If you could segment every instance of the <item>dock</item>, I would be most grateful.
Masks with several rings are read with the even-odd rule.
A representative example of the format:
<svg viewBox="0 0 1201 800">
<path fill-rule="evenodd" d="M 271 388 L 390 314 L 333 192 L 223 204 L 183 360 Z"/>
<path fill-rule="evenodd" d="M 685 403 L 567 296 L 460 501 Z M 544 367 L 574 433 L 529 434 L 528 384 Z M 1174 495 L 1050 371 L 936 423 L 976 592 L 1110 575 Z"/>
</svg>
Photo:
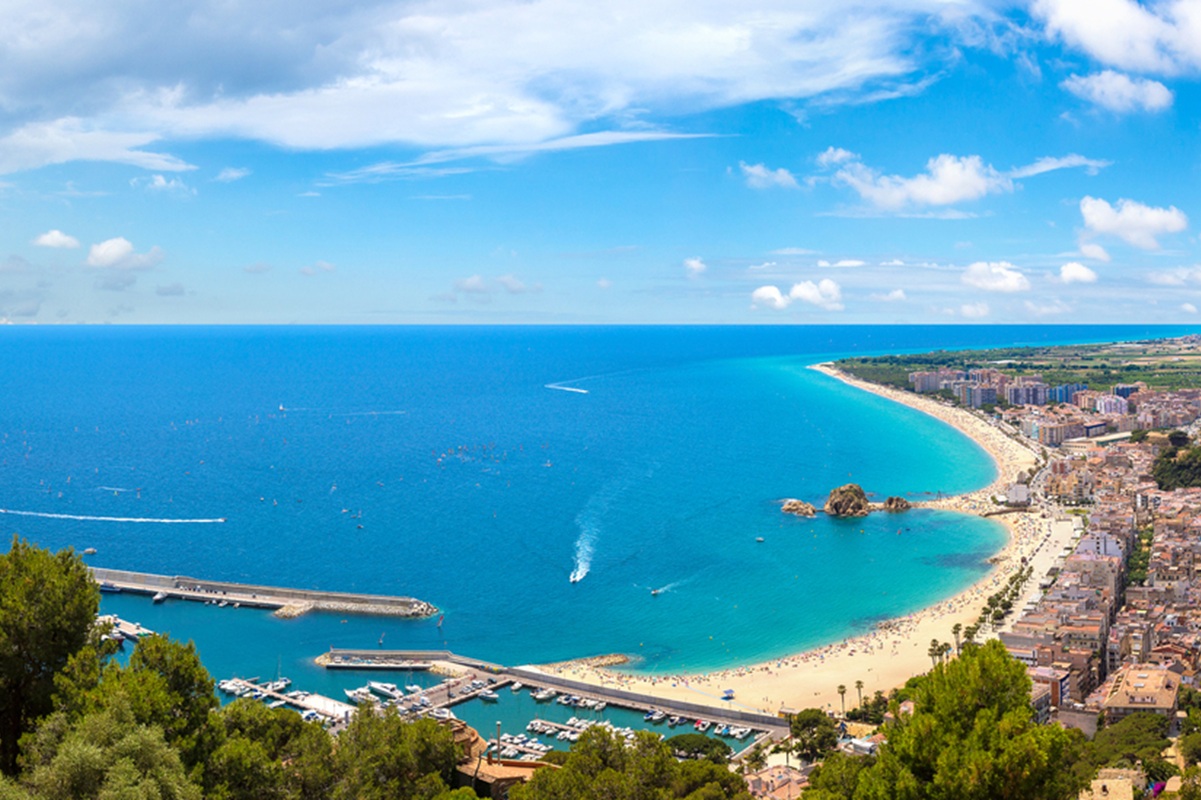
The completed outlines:
<svg viewBox="0 0 1201 800">
<path fill-rule="evenodd" d="M 265 689 L 264 687 L 250 680 L 231 678 L 228 683 L 237 688 L 260 692 L 265 696 L 302 710 L 310 710 L 333 722 L 345 722 L 356 711 L 355 706 L 320 695 L 309 693 L 301 693 L 295 696 Z"/>
<path fill-rule="evenodd" d="M 438 613 L 438 609 L 430 603 L 410 597 L 308 590 L 200 579 L 187 576 L 172 576 L 92 567 L 92 575 L 106 593 L 118 591 L 151 596 L 161 599 L 179 599 L 228 606 L 272 609 L 278 617 L 292 618 L 313 611 L 415 618 L 425 618 Z"/>
<path fill-rule="evenodd" d="M 331 648 L 329 652 L 319 655 L 316 659 L 317 664 L 327 669 L 342 670 L 429 671 L 433 666 L 433 660 L 424 656 L 429 654 L 410 651 L 350 649 Z"/>
</svg>

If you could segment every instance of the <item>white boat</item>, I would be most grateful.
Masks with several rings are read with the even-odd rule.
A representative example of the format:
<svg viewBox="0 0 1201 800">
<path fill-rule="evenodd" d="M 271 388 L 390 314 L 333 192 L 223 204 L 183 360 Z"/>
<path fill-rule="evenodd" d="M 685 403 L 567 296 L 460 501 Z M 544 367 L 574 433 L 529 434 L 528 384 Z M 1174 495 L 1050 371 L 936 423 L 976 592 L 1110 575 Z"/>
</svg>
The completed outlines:
<svg viewBox="0 0 1201 800">
<path fill-rule="evenodd" d="M 423 691 L 423 687 L 413 684 L 411 684 L 404 687 L 407 692 L 411 694 L 419 694 Z"/>
<path fill-rule="evenodd" d="M 490 702 L 496 702 L 499 700 L 499 696 L 495 691 L 487 690 L 480 693 L 479 696 L 483 701 Z"/>
<path fill-rule="evenodd" d="M 430 712 L 430 716 L 436 720 L 441 721 L 445 721 L 455 719 L 454 714 L 449 709 L 443 708 L 438 708 Z"/>
<path fill-rule="evenodd" d="M 549 688 L 545 688 L 533 694 L 532 696 L 535 701 L 540 702 L 548 701 L 554 698 L 558 693 Z"/>
<path fill-rule="evenodd" d="M 403 693 L 395 684 L 375 681 L 370 681 L 366 684 L 370 690 L 376 694 L 386 698 L 395 700 L 403 697 Z"/>
<path fill-rule="evenodd" d="M 374 698 L 369 688 L 365 686 L 352 689 L 343 690 L 352 703 L 359 704 L 369 702 L 374 702 Z"/>
<path fill-rule="evenodd" d="M 168 597 L 167 593 L 163 591 L 159 591 L 154 595 L 152 599 L 154 603 L 160 603 L 164 601 Z"/>
<path fill-rule="evenodd" d="M 523 684 L 520 682 L 516 682 L 511 685 L 511 691 L 516 692 L 520 691 L 523 687 Z"/>
</svg>

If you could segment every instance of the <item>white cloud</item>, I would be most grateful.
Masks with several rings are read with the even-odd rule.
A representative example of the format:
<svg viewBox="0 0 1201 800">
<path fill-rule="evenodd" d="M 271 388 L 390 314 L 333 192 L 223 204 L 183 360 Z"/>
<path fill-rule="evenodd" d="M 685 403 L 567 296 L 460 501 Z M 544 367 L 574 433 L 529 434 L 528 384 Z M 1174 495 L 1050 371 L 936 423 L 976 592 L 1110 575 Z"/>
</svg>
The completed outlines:
<svg viewBox="0 0 1201 800">
<path fill-rule="evenodd" d="M 1186 312 L 1190 314 L 1197 314 L 1197 309 L 1195 305 L 1191 303 L 1186 302 L 1181 304 L 1181 309 Z"/>
<path fill-rule="evenodd" d="M 1131 0 L 1036 0 L 1031 11 L 1044 21 L 1048 34 L 1084 51 L 1102 63 L 1128 70 L 1170 75 L 1195 70 L 1201 66 L 1201 18 L 1194 0 L 1166 0 L 1145 4 Z"/>
<path fill-rule="evenodd" d="M 195 195 L 196 191 L 185 183 L 182 179 L 176 178 L 167 179 L 162 174 L 155 174 L 148 177 L 136 177 L 130 180 L 130 186 L 145 188 L 145 191 L 174 193 L 178 194 Z"/>
<path fill-rule="evenodd" d="M 490 294 L 491 290 L 482 276 L 477 274 L 465 278 L 454 280 L 454 288 L 456 292 L 468 294 Z"/>
<path fill-rule="evenodd" d="M 685 259 L 683 263 L 686 273 L 689 278 L 697 278 L 706 271 L 707 266 L 699 257 Z"/>
<path fill-rule="evenodd" d="M 962 283 L 987 291 L 1006 293 L 1011 293 L 1025 291 L 1030 288 L 1030 283 L 1026 276 L 1011 263 L 1003 262 L 977 262 L 970 265 L 961 276 Z"/>
<path fill-rule="evenodd" d="M 1105 262 L 1109 262 L 1111 260 L 1110 256 L 1104 247 L 1096 243 L 1088 242 L 1080 243 L 1079 251 L 1082 256 L 1088 258 Z"/>
<path fill-rule="evenodd" d="M 515 276 L 511 274 L 499 276 L 496 280 L 500 287 L 509 294 L 521 294 L 540 291 L 542 287 L 538 284 L 531 286 L 526 284 Z"/>
<path fill-rule="evenodd" d="M 842 310 L 844 307 L 842 303 L 841 287 L 831 279 L 825 278 L 817 282 L 805 281 L 793 285 L 788 296 L 795 300 L 800 300 L 828 310 Z"/>
<path fill-rule="evenodd" d="M 32 243 L 37 246 L 53 248 L 76 248 L 80 247 L 80 242 L 75 237 L 68 235 L 57 229 L 53 229 L 40 235 L 34 239 Z"/>
<path fill-rule="evenodd" d="M 818 260 L 817 266 L 825 268 L 853 268 L 867 265 L 865 261 L 852 259 L 843 259 L 835 262 L 831 262 L 827 260 Z"/>
<path fill-rule="evenodd" d="M 1118 113 L 1129 113 L 1135 111 L 1157 112 L 1169 108 L 1173 101 L 1173 93 L 1163 84 L 1155 80 L 1135 78 L 1110 70 L 1086 76 L 1073 75 L 1060 84 L 1064 89 L 1089 102 Z"/>
<path fill-rule="evenodd" d="M 1201 264 L 1193 267 L 1182 267 L 1169 270 L 1149 272 L 1146 279 L 1154 285 L 1167 286 L 1181 286 L 1191 283 L 1201 283 Z"/>
<path fill-rule="evenodd" d="M 848 186 L 876 208 L 888 211 L 898 211 L 914 206 L 942 206 L 978 199 L 990 194 L 1009 192 L 1013 190 L 1013 183 L 1009 178 L 983 162 L 979 156 L 958 156 L 943 154 L 929 160 L 926 165 L 926 172 L 912 177 L 884 175 L 856 160 L 844 162 L 833 177 L 834 182 Z"/>
<path fill-rule="evenodd" d="M 787 247 L 770 251 L 770 255 L 785 256 L 796 256 L 811 255 L 818 251 L 815 251 L 810 249 L 795 247 Z"/>
<path fill-rule="evenodd" d="M 963 317 L 975 319 L 987 317 L 990 312 L 988 304 L 984 302 L 978 302 L 976 303 L 964 304 L 960 306 L 959 312 Z"/>
<path fill-rule="evenodd" d="M 214 180 L 218 182 L 232 182 L 240 180 L 251 174 L 251 170 L 247 168 L 238 168 L 228 167 L 221 170 Z"/>
<path fill-rule="evenodd" d="M 5 67 L 0 76 L 6 119 L 22 122 L 87 112 L 86 130 L 141 140 L 100 154 L 108 160 L 145 160 L 151 155 L 127 153 L 157 139 L 247 138 L 296 149 L 329 149 L 394 144 L 423 148 L 530 145 L 569 137 L 600 119 L 639 125 L 649 114 L 677 114 L 767 100 L 829 98 L 852 102 L 921 92 L 944 55 L 963 36 L 964 20 L 973 13 L 993 14 L 984 0 L 859 0 L 837 5 L 824 0 L 765 0 L 752 8 L 732 3 L 622 0 L 589 4 L 544 0 L 433 3 L 372 0 L 330 12 L 310 3 L 199 3 L 163 8 L 148 29 L 143 11 L 123 4 L 89 4 L 66 0 L 49 16 L 44 5 L 21 0 L 8 4 L 0 42 Z M 916 39 L 931 35 L 947 44 L 919 46 Z"/>
<path fill-rule="evenodd" d="M 817 156 L 816 161 L 819 167 L 825 168 L 854 160 L 859 160 L 857 154 L 841 148 L 831 146 Z"/>
<path fill-rule="evenodd" d="M 1060 282 L 1065 284 L 1078 283 L 1095 283 L 1098 278 L 1097 273 L 1093 270 L 1086 266 L 1077 262 L 1070 262 L 1061 266 L 1058 277 Z"/>
<path fill-rule="evenodd" d="M 1028 165 L 1011 170 L 1008 175 L 1013 178 L 1021 178 L 1032 177 L 1056 170 L 1083 167 L 1088 174 L 1095 175 L 1101 169 L 1112 165 L 1111 161 L 1093 159 L 1077 154 L 1070 154 L 1062 157 L 1043 157 Z"/>
<path fill-rule="evenodd" d="M 1072 311 L 1072 307 L 1058 299 L 1054 299 L 1048 302 L 1038 303 L 1030 301 L 1025 301 L 1024 305 L 1027 311 L 1030 315 L 1038 317 L 1055 316 L 1063 315 Z"/>
<path fill-rule="evenodd" d="M 739 165 L 748 187 L 759 189 L 774 188 L 797 188 L 798 184 L 793 175 L 786 168 L 778 168 L 773 170 L 761 163 L 750 165 L 740 161 Z"/>
<path fill-rule="evenodd" d="M 875 293 L 870 296 L 874 300 L 885 302 L 897 302 L 906 301 L 907 297 L 903 289 L 898 288 L 886 293 Z"/>
<path fill-rule="evenodd" d="M 777 286 L 767 285 L 759 287 L 752 292 L 752 307 L 763 307 L 779 310 L 785 309 L 795 301 L 805 302 L 830 311 L 838 311 L 843 309 L 841 286 L 830 279 L 823 279 L 817 282 L 805 281 L 794 284 L 786 296 Z"/>
<path fill-rule="evenodd" d="M 155 133 L 127 133 L 98 130 L 78 118 L 69 117 L 49 122 L 28 123 L 0 139 L 0 174 L 6 174 L 74 161 L 108 161 L 161 171 L 182 171 L 195 168 L 172 155 L 144 151 L 138 148 L 159 140 L 161 136 Z"/>
<path fill-rule="evenodd" d="M 891 260 L 880 262 L 879 266 L 904 266 L 905 262 L 900 259 L 891 259 Z"/>
<path fill-rule="evenodd" d="M 1156 237 L 1163 234 L 1181 232 L 1187 227 L 1187 216 L 1174 206 L 1166 208 L 1152 207 L 1127 199 L 1119 199 L 1116 208 L 1105 200 L 1086 196 L 1080 202 L 1080 207 L 1086 229 L 1095 233 L 1115 235 L 1130 244 L 1143 249 L 1159 249 L 1159 244 Z"/>
<path fill-rule="evenodd" d="M 133 271 L 150 269 L 162 260 L 162 252 L 157 246 L 144 253 L 136 253 L 133 244 L 123 237 L 116 237 L 91 245 L 86 261 L 87 265 L 95 268 Z"/>
<path fill-rule="evenodd" d="M 604 290 L 610 289 L 612 286 L 612 281 L 604 277 L 600 277 L 596 282 L 596 286 L 601 289 Z"/>
<path fill-rule="evenodd" d="M 756 288 L 752 293 L 752 307 L 764 307 L 779 310 L 786 308 L 791 302 L 791 298 L 784 295 L 778 287 L 771 285 L 767 285 Z"/>
</svg>

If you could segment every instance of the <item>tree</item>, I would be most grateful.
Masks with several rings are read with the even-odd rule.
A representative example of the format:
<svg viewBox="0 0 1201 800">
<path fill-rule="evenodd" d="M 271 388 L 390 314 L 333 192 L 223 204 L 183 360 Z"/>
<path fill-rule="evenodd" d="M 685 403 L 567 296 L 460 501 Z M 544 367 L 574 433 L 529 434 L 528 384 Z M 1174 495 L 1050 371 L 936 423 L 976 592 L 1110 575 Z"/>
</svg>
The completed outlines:
<svg viewBox="0 0 1201 800">
<path fill-rule="evenodd" d="M 405 723 L 391 706 L 379 714 L 369 707 L 361 707 L 338 738 L 338 746 L 334 754 L 334 764 L 340 780 L 331 795 L 336 800 L 379 800 L 414 797 L 419 785 L 433 797 L 444 790 L 451 780 L 460 755 L 450 729 L 428 719 Z"/>
<path fill-rule="evenodd" d="M 961 644 L 960 639 L 960 635 L 963 628 L 962 623 L 956 622 L 952 628 L 952 632 L 955 642 L 955 650 L 957 655 L 959 653 Z"/>
<path fill-rule="evenodd" d="M 51 711 L 55 675 L 88 641 L 99 605 L 99 591 L 82 560 L 69 549 L 53 554 L 14 537 L 10 551 L 0 557 L 0 770 L 12 776 L 17 770 L 18 742 L 23 733 L 31 729 L 35 720 Z"/>
<path fill-rule="evenodd" d="M 757 772 L 765 767 L 767 762 L 767 753 L 764 746 L 764 743 L 761 741 L 756 743 L 752 749 L 743 758 L 743 765 L 746 771 L 753 772 Z"/>
<path fill-rule="evenodd" d="M 856 680 L 854 685 L 857 691 L 858 699 L 857 707 L 862 707 L 863 700 L 862 699 L 862 690 L 865 684 L 862 680 Z"/>
<path fill-rule="evenodd" d="M 1079 757 L 1080 735 L 1055 726 L 1037 726 L 1029 702 L 1030 681 L 1023 665 L 1010 657 L 998 640 L 964 649 L 961 657 L 937 666 L 927 675 L 907 685 L 915 713 L 902 716 L 888 730 L 888 742 L 882 747 L 877 762 L 860 774 L 854 800 L 921 800 L 953 797 L 962 800 L 1066 800 L 1074 797 L 1081 784 L 1070 769 Z"/>
<path fill-rule="evenodd" d="M 931 657 L 932 663 L 932 667 L 936 666 L 941 654 L 941 646 L 937 639 L 932 639 L 927 652 L 928 656 Z"/>
<path fill-rule="evenodd" d="M 790 722 L 791 733 L 794 743 L 794 751 L 800 756 L 810 761 L 815 761 L 836 747 L 838 740 L 838 732 L 833 722 L 821 709 L 804 709 L 792 716 Z"/>
<path fill-rule="evenodd" d="M 64 712 L 58 712 L 45 719 L 26 745 L 26 758 L 31 767 L 25 780 L 34 797 L 83 799 L 90 798 L 157 798 L 161 800 L 201 800 L 201 790 L 189 780 L 177 751 L 169 745 L 158 727 L 138 724 L 128 706 L 116 704 L 109 708 L 86 716 L 72 725 Z"/>
<path fill-rule="evenodd" d="M 844 685 L 840 684 L 837 688 L 837 691 L 840 696 L 842 716 L 845 717 L 846 713 L 845 708 L 845 695 L 848 688 Z"/>
<path fill-rule="evenodd" d="M 721 740 L 698 733 L 686 733 L 666 738 L 665 743 L 675 755 L 685 758 L 707 759 L 719 764 L 726 764 L 732 751 L 731 746 Z"/>
<path fill-rule="evenodd" d="M 858 785 L 860 772 L 874 763 L 875 758 L 850 756 L 840 752 L 834 752 L 821 764 L 817 766 L 809 776 L 810 788 L 804 791 L 805 800 L 839 800 L 853 797 Z"/>
</svg>

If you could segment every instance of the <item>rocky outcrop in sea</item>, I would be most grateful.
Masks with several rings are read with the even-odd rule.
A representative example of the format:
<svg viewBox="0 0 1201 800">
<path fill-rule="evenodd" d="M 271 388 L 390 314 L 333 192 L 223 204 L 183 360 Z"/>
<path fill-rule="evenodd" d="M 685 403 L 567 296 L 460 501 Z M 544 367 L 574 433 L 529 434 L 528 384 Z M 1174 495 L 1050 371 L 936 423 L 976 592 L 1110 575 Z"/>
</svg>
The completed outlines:
<svg viewBox="0 0 1201 800">
<path fill-rule="evenodd" d="M 831 516 L 842 517 L 866 517 L 871 510 L 871 506 L 863 489 L 858 484 L 850 483 L 832 490 L 824 506 L 824 511 Z"/>
<path fill-rule="evenodd" d="M 811 504 L 795 498 L 790 498 L 783 502 L 781 509 L 784 513 L 792 514 L 803 517 L 813 517 L 816 513 L 816 508 Z"/>
</svg>

